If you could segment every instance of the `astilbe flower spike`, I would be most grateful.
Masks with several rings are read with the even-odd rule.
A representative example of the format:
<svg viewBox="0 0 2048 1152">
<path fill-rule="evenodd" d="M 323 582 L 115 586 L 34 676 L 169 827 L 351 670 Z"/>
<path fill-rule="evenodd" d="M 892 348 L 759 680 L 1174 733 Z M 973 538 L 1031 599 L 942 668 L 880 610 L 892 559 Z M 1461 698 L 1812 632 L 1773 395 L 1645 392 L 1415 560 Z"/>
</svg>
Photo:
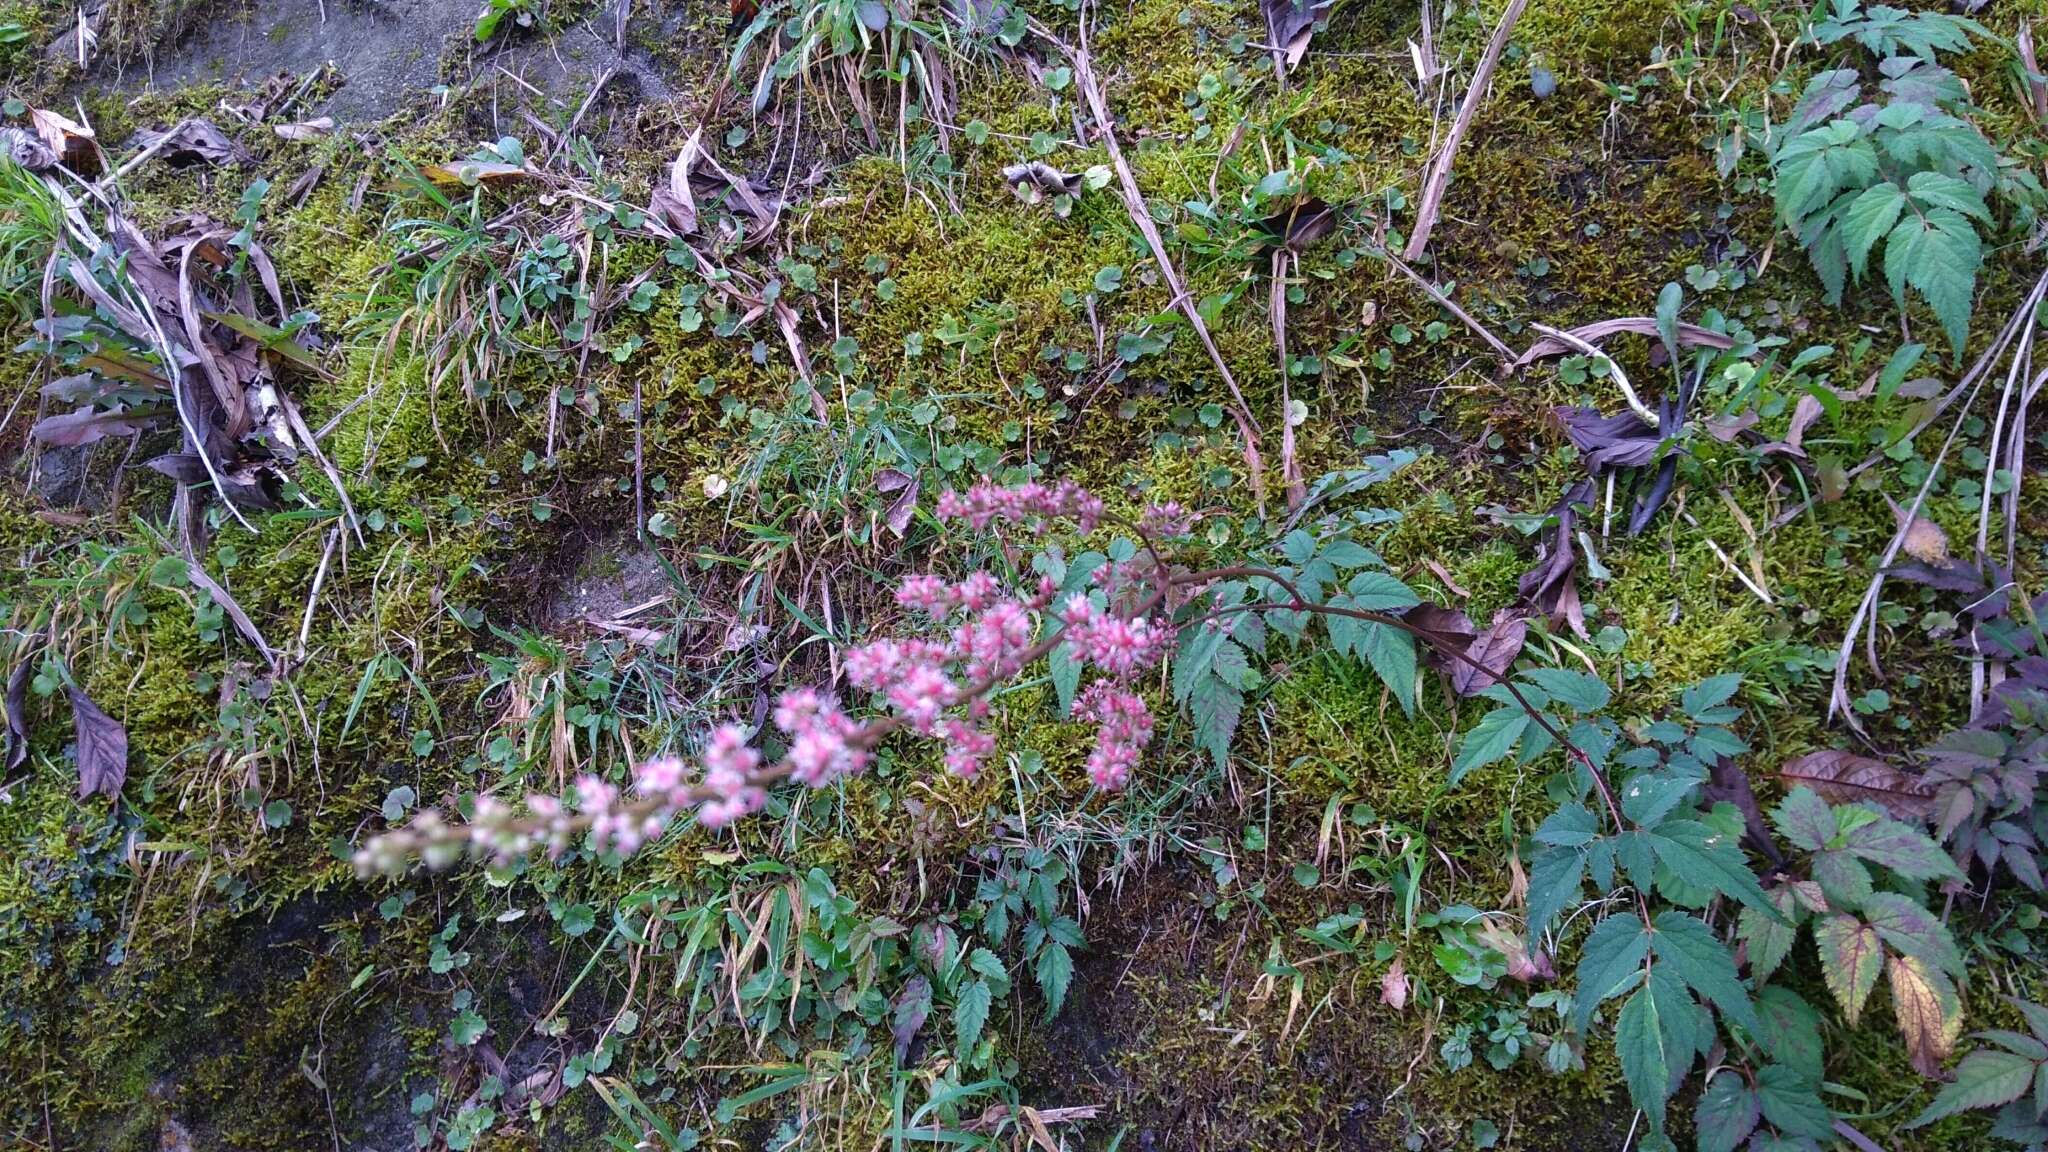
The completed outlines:
<svg viewBox="0 0 2048 1152">
<path fill-rule="evenodd" d="M 1058 586 L 1042 576 L 1027 594 L 983 570 L 956 582 L 931 574 L 911 575 L 895 589 L 898 605 L 929 620 L 940 634 L 883 638 L 847 651 L 842 664 L 848 685 L 881 699 L 884 715 L 858 721 L 827 691 L 804 686 L 781 692 L 769 717 L 786 751 L 776 763 L 766 763 L 743 726 L 723 723 L 708 735 L 694 764 L 670 755 L 635 764 L 629 792 L 591 774 L 580 777 L 566 795 L 529 794 L 523 815 L 495 796 L 478 796 L 467 824 L 453 824 L 431 810 L 371 841 L 354 856 L 360 872 L 397 872 L 416 859 L 436 868 L 467 856 L 503 864 L 539 851 L 558 857 L 584 836 L 592 849 L 627 856 L 663 835 L 685 811 L 706 827 L 720 828 L 763 807 L 768 785 L 785 778 L 818 789 L 868 768 L 876 745 L 899 729 L 941 742 L 947 771 L 972 778 L 996 751 L 996 739 L 984 726 L 992 711 L 989 694 L 1065 640 L 1074 659 L 1099 674 L 1074 701 L 1074 716 L 1098 727 L 1087 767 L 1092 782 L 1108 791 L 1126 786 L 1153 734 L 1153 717 L 1130 682 L 1165 658 L 1173 632 L 1162 615 L 1165 587 L 1117 612 L 1082 592 L 1053 609 Z M 1085 534 L 1107 515 L 1102 500 L 1071 482 L 1003 487 L 982 481 L 963 494 L 948 490 L 938 501 L 938 515 L 981 529 L 1007 523 L 1042 533 L 1053 519 L 1069 519 Z M 1144 573 L 1127 561 L 1095 572 L 1096 595 L 1112 605 L 1142 584 Z M 1147 508 L 1139 528 L 1148 535 L 1185 535 L 1192 518 L 1175 504 Z M 1048 612 L 1061 627 L 1040 639 L 1041 620 Z"/>
</svg>

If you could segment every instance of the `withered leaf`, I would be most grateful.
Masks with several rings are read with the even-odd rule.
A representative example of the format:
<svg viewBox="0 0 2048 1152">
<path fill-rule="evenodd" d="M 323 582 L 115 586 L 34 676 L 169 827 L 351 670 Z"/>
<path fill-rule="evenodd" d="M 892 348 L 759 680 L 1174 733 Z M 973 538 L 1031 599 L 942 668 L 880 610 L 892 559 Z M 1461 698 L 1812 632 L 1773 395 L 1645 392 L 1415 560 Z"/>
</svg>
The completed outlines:
<svg viewBox="0 0 2048 1152">
<path fill-rule="evenodd" d="M 148 427 L 155 422 L 153 417 L 130 410 L 103 410 L 91 407 L 82 407 L 74 411 L 44 418 L 32 427 L 31 434 L 35 439 L 54 446 L 67 447 L 81 447 L 110 436 L 131 435 Z"/>
<path fill-rule="evenodd" d="M 1501 613 L 1496 615 L 1491 624 L 1475 638 L 1467 653 L 1480 667 L 1462 662 L 1452 671 L 1452 689 L 1460 696 L 1474 696 L 1503 679 L 1525 645 L 1529 620 L 1518 614 Z"/>
<path fill-rule="evenodd" d="M 1405 1008 L 1411 993 L 1412 983 L 1405 971 L 1405 966 L 1400 958 L 1396 957 L 1380 981 L 1381 1001 L 1398 1012 Z"/>
<path fill-rule="evenodd" d="M 209 121 L 198 118 L 189 118 L 164 131 L 143 130 L 137 133 L 132 142 L 145 151 L 153 151 L 175 168 L 199 164 L 246 166 L 254 162 L 253 156 Z"/>
<path fill-rule="evenodd" d="M 1653 461 L 1663 440 L 1662 434 L 1631 411 L 1623 411 L 1611 416 L 1604 415 L 1594 408 L 1560 407 L 1555 412 L 1563 424 L 1568 439 L 1580 450 L 1589 470 L 1596 475 L 1611 470 L 1641 467 Z"/>
<path fill-rule="evenodd" d="M 1338 221 L 1338 210 L 1320 198 L 1308 197 L 1296 201 L 1285 210 L 1268 217 L 1261 224 L 1269 245 L 1298 254 L 1327 238 L 1334 230 Z"/>
<path fill-rule="evenodd" d="M 23 651 L 17 654 L 17 660 L 8 677 L 5 693 L 6 735 L 6 763 L 9 770 L 19 767 L 27 758 L 29 736 L 26 718 L 26 689 L 30 676 L 29 652 Z"/>
<path fill-rule="evenodd" d="M 331 117 L 320 117 L 315 119 L 298 123 L 273 125 L 273 131 L 280 138 L 287 141 L 301 141 L 318 139 L 331 133 L 335 125 Z"/>
<path fill-rule="evenodd" d="M 1448 653 L 1465 651 L 1477 634 L 1477 628 L 1463 611 L 1424 602 L 1411 607 L 1402 615 L 1404 622 L 1419 632 L 1423 657 L 1432 666 L 1449 673 L 1460 662 Z"/>
<path fill-rule="evenodd" d="M 69 686 L 68 693 L 73 710 L 77 761 L 80 779 L 77 797 L 82 800 L 96 792 L 109 797 L 118 797 L 125 782 L 128 751 L 128 735 L 124 726 L 107 715 L 86 693 L 75 686 Z"/>
<path fill-rule="evenodd" d="M 30 109 L 30 122 L 40 140 L 58 161 L 75 172 L 87 175 L 98 169 L 95 134 L 91 130 L 58 113 L 43 109 Z"/>
<path fill-rule="evenodd" d="M 1726 416 L 1702 421 L 1700 426 L 1718 441 L 1725 443 L 1732 442 L 1759 421 L 1759 416 L 1753 409 Z"/>
<path fill-rule="evenodd" d="M 1271 43 L 1282 55 L 1286 69 L 1290 71 L 1297 66 L 1307 51 L 1316 22 L 1328 16 L 1333 0 L 1261 0 Z"/>
<path fill-rule="evenodd" d="M 29 171 L 40 171 L 54 166 L 57 161 L 57 154 L 32 133 L 18 128 L 0 128 L 0 148 L 11 161 L 20 167 Z"/>
<path fill-rule="evenodd" d="M 1577 517 L 1576 505 L 1591 499 L 1592 482 L 1586 479 L 1570 489 L 1552 511 L 1557 521 L 1536 565 L 1518 580 L 1518 592 L 1525 603 L 1549 619 L 1563 618 L 1578 636 L 1588 637 L 1575 578 L 1579 552 L 1575 536 Z"/>
<path fill-rule="evenodd" d="M 1902 532 L 1901 547 L 1908 555 L 1929 565 L 1940 566 L 1949 561 L 1949 542 L 1946 532 L 1932 521 L 1916 513 L 1911 514 L 1888 497 L 1885 497 Z"/>
<path fill-rule="evenodd" d="M 1820 401 L 1811 394 L 1801 394 L 1795 407 L 1784 439 L 1765 444 L 1760 450 L 1765 455 L 1786 455 L 1804 458 L 1806 454 L 1803 445 L 1804 436 L 1815 420 L 1821 416 L 1824 410 Z"/>
<path fill-rule="evenodd" d="M 892 1004 L 891 1031 L 899 1063 L 906 1059 L 911 1044 L 923 1027 L 932 1006 L 931 984 L 923 975 L 910 977 Z"/>
<path fill-rule="evenodd" d="M 1912 821 L 1924 819 L 1933 811 L 1934 790 L 1917 775 L 1885 762 L 1842 750 L 1829 749 L 1809 753 L 1783 765 L 1780 774 L 1788 790 L 1804 786 L 1832 804 L 1875 803 L 1898 819 Z"/>
<path fill-rule="evenodd" d="M 687 235 L 696 231 L 698 224 L 698 211 L 691 183 L 691 173 L 701 149 L 701 128 L 692 132 L 671 164 L 666 182 L 657 184 L 652 191 L 649 207 L 678 235 Z"/>
<path fill-rule="evenodd" d="M 1710 770 L 1710 778 L 1702 790 L 1704 798 L 1709 804 L 1724 802 L 1732 804 L 1743 816 L 1745 829 L 1742 843 L 1777 867 L 1784 863 L 1784 859 L 1761 809 L 1747 772 L 1729 757 L 1716 757 Z"/>
<path fill-rule="evenodd" d="M 1010 184 L 1019 197 L 1029 203 L 1037 203 L 1042 196 L 1064 195 L 1078 198 L 1082 193 L 1085 181 L 1083 175 L 1066 173 L 1046 163 L 1034 160 L 1005 167 L 1002 171 L 1003 180 Z"/>
<path fill-rule="evenodd" d="M 919 485 L 916 477 L 894 468 L 885 468 L 876 475 L 874 485 L 878 493 L 896 493 L 886 511 L 884 521 L 897 538 L 903 537 L 915 512 L 918 500 Z"/>
<path fill-rule="evenodd" d="M 1982 572 L 1958 560 L 1938 565 L 1917 561 L 1886 568 L 1883 573 L 1887 578 L 1922 584 L 1941 590 L 1970 594 L 1981 594 L 1987 590 Z"/>
</svg>

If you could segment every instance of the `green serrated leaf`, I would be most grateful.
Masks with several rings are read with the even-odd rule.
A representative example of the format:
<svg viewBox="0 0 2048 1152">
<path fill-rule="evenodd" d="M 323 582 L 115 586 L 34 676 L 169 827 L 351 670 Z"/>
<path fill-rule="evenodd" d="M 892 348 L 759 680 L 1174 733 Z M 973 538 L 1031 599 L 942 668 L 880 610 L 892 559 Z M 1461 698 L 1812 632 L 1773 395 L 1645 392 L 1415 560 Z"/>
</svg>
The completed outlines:
<svg viewBox="0 0 2048 1152">
<path fill-rule="evenodd" d="M 1779 887 L 1767 893 L 1780 913 L 1779 918 L 1772 918 L 1750 908 L 1741 908 L 1737 923 L 1737 936 L 1744 941 L 1751 974 L 1760 982 L 1768 978 L 1789 954 L 1797 940 L 1796 915 L 1797 907 L 1795 898 L 1789 888 Z"/>
<path fill-rule="evenodd" d="M 1612 699 L 1612 692 L 1602 680 L 1589 674 L 1566 669 L 1550 668 L 1537 668 L 1524 673 L 1524 678 L 1533 681 L 1542 687 L 1554 700 L 1583 714 L 1590 714 L 1604 709 Z"/>
<path fill-rule="evenodd" d="M 1867 266 L 1869 255 L 1877 243 L 1892 229 L 1906 205 L 1906 194 L 1895 184 L 1887 181 L 1870 186 L 1852 200 L 1841 215 L 1844 243 L 1852 271 L 1860 281 Z"/>
<path fill-rule="evenodd" d="M 1034 966 L 1036 982 L 1046 1002 L 1046 1019 L 1056 1016 L 1063 1005 L 1070 985 L 1073 972 L 1073 960 L 1067 947 L 1057 942 L 1049 942 L 1039 953 Z"/>
<path fill-rule="evenodd" d="M 1943 1087 L 1929 1107 L 1908 1124 L 1908 1128 L 1918 1127 L 1966 1110 L 1995 1107 L 2019 1098 L 2031 1088 L 2035 1075 L 2035 1062 L 2012 1053 L 1980 1048 L 1965 1057 L 1955 1071 L 1955 1081 Z"/>
<path fill-rule="evenodd" d="M 1543 932 L 1558 913 L 1568 906 L 1577 903 L 1583 894 L 1583 881 L 1586 859 L 1584 853 L 1574 848 L 1549 848 L 1536 855 L 1530 868 L 1527 898 L 1527 928 L 1532 936 Z"/>
<path fill-rule="evenodd" d="M 1417 656 L 1413 636 L 1390 625 L 1365 621 L 1357 640 L 1357 649 L 1380 680 L 1393 694 L 1408 716 L 1414 713 L 1417 676 Z"/>
<path fill-rule="evenodd" d="M 1794 847 L 1811 852 L 1824 849 L 1837 833 L 1837 822 L 1828 804 L 1809 788 L 1801 787 L 1788 794 L 1772 812 L 1772 824 Z"/>
<path fill-rule="evenodd" d="M 988 1017 L 993 998 L 992 987 L 984 980 L 976 980 L 962 990 L 956 1002 L 953 1015 L 958 1053 L 963 1056 L 973 1051 L 978 1044 Z"/>
<path fill-rule="evenodd" d="M 1758 1096 L 1735 1070 L 1724 1070 L 1711 1079 L 1702 1093 L 1694 1114 L 1698 1152 L 1733 1152 L 1755 1129 L 1762 1113 Z"/>
<path fill-rule="evenodd" d="M 1724 1016 L 1753 1033 L 1758 1027 L 1758 1018 L 1737 973 L 1732 954 L 1702 921 L 1684 912 L 1666 911 L 1655 916 L 1651 943 L 1653 955 L 1689 988 L 1719 1009 Z"/>
<path fill-rule="evenodd" d="M 1756 997 L 1759 1022 L 1756 1038 L 1762 1050 L 1771 1054 L 1772 1059 L 1817 1082 L 1822 1073 L 1824 1051 L 1821 1035 L 1819 1014 L 1797 993 L 1783 987 L 1764 987 Z"/>
<path fill-rule="evenodd" d="M 1696 820 L 1668 820 L 1647 834 L 1660 861 L 1692 883 L 1708 885 L 1721 894 L 1770 916 L 1778 916 L 1777 910 L 1764 894 L 1735 839 L 1721 834 Z"/>
<path fill-rule="evenodd" d="M 1447 782 L 1447 787 L 1455 787 L 1469 772 L 1496 762 L 1512 754 L 1531 723 L 1528 714 L 1518 706 L 1509 706 L 1491 710 L 1470 730 L 1463 736 Z"/>
<path fill-rule="evenodd" d="M 1672 1084 L 1674 1067 L 1682 1068 L 1690 1063 L 1691 1051 L 1674 1051 L 1671 1044 L 1664 1016 L 1675 1007 L 1659 1000 L 1660 981 L 1648 981 L 1624 1004 L 1616 1026 L 1616 1051 L 1633 1101 L 1646 1115 L 1653 1131 L 1661 1132 L 1664 1127 L 1666 1104 Z"/>
<path fill-rule="evenodd" d="M 1573 1009 L 1574 1026 L 1582 1032 L 1590 1022 L 1593 1013 L 1601 1002 L 1622 990 L 1635 979 L 1649 953 L 1650 935 L 1639 920 L 1627 914 L 1608 917 L 1596 925 L 1583 944 L 1577 971 L 1579 986 Z"/>
<path fill-rule="evenodd" d="M 1949 854 L 1925 834 L 1896 820 L 1878 819 L 1851 830 L 1843 841 L 1843 848 L 1858 857 L 1886 868 L 1904 878 L 1915 880 L 1959 880 L 1963 877 Z"/>
<path fill-rule="evenodd" d="M 1580 848 L 1599 837 L 1597 818 L 1584 804 L 1572 803 L 1560 807 L 1546 817 L 1533 836 L 1538 843 L 1560 848 Z"/>
<path fill-rule="evenodd" d="M 1834 1136 L 1831 1113 L 1821 1096 L 1819 1081 L 1788 1065 L 1776 1063 L 1765 1066 L 1757 1075 L 1757 1091 L 1764 1118 L 1783 1134 L 1830 1142 Z"/>
<path fill-rule="evenodd" d="M 1874 893 L 1862 902 L 1861 909 L 1865 920 L 1894 951 L 1917 958 L 1946 971 L 1961 975 L 1963 962 L 1948 929 L 1939 918 L 1910 898 L 1893 893 Z"/>
</svg>

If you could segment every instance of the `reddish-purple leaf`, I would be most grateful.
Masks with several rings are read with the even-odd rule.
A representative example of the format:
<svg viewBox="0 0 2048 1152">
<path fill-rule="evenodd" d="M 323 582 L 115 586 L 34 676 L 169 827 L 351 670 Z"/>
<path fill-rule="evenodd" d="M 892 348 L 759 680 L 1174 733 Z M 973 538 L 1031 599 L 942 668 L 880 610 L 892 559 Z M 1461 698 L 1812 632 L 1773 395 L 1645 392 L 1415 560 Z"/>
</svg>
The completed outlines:
<svg viewBox="0 0 2048 1152">
<path fill-rule="evenodd" d="M 80 778 L 78 798 L 83 799 L 96 792 L 111 797 L 118 797 L 125 782 L 128 751 L 128 736 L 124 727 L 101 710 L 85 692 L 74 686 L 67 689 L 74 714 L 77 764 Z"/>
<path fill-rule="evenodd" d="M 1518 615 L 1497 615 L 1490 626 L 1473 639 L 1467 650 L 1467 655 L 1473 663 L 1458 661 L 1452 666 L 1451 679 L 1454 692 L 1461 696 L 1473 696 L 1503 679 L 1525 644 L 1528 627 L 1527 619 Z"/>
<path fill-rule="evenodd" d="M 1630 410 L 1609 416 L 1591 408 L 1560 407 L 1556 410 L 1568 438 L 1581 452 L 1589 471 L 1598 474 L 1610 470 L 1642 467 L 1652 462 L 1664 438 L 1660 432 Z"/>
<path fill-rule="evenodd" d="M 921 975 L 911 977 L 893 1002 L 891 1033 L 895 1042 L 896 1057 L 900 1065 L 906 1060 L 908 1049 L 928 1017 L 932 1004 L 931 988 L 928 980 Z"/>
<path fill-rule="evenodd" d="M 1726 757 L 1716 757 L 1710 771 L 1710 780 L 1702 792 L 1708 803 L 1727 802 L 1733 805 L 1742 813 L 1745 825 L 1744 844 L 1764 857 L 1775 867 L 1783 864 L 1784 858 L 1771 833 L 1746 771 L 1734 761 Z"/>
</svg>

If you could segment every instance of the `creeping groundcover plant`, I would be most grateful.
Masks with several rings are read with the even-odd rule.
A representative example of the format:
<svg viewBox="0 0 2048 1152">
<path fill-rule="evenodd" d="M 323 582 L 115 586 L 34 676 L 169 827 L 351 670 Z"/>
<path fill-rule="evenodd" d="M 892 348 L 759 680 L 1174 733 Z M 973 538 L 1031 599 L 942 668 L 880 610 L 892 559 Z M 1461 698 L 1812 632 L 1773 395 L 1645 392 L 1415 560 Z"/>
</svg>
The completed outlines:
<svg viewBox="0 0 2048 1152">
<path fill-rule="evenodd" d="M 1882 975 L 1908 1060 L 1935 1075 L 1960 1038 L 1962 954 L 1928 899 L 1931 884 L 1964 879 L 1955 861 L 1927 834 L 1866 803 L 1831 803 L 1801 786 L 1763 818 L 1740 775 L 1722 770 L 1749 747 L 1733 729 L 1740 676 L 1723 675 L 1686 689 L 1673 713 L 1631 733 L 1605 713 L 1613 693 L 1597 676 L 1560 667 L 1511 668 L 1521 645 L 1423 602 L 1340 524 L 1320 537 L 1298 528 L 1279 542 L 1276 560 L 1199 568 L 1177 560 L 1196 519 L 1177 504 L 1147 505 L 1132 522 L 1113 522 L 1102 499 L 1070 483 L 983 484 L 939 499 L 939 517 L 997 537 L 986 567 L 959 580 L 912 574 L 894 592 L 912 627 L 844 653 L 847 696 L 809 685 L 782 691 L 770 713 L 771 734 L 728 722 L 708 733 L 696 758 L 662 756 L 635 764 L 629 790 L 586 775 L 566 795 L 528 794 L 522 809 L 489 796 L 472 797 L 466 823 L 428 811 L 366 843 L 355 859 L 366 874 L 471 858 L 500 866 L 577 846 L 626 857 L 664 836 L 684 814 L 714 829 L 759 810 L 777 782 L 820 788 L 865 769 L 892 736 L 937 742 L 947 772 L 974 777 L 997 751 L 991 728 L 1000 690 L 1043 661 L 1070 716 L 1095 727 L 1086 772 L 1099 789 L 1121 790 L 1140 769 L 1159 723 L 1146 692 L 1163 687 L 1187 710 L 1198 742 L 1222 758 L 1257 668 L 1277 644 L 1315 645 L 1364 662 L 1405 709 L 1415 707 L 1421 652 L 1465 690 L 1495 703 L 1461 739 L 1450 782 L 1503 761 L 1524 766 L 1555 750 L 1568 766 L 1549 788 L 1554 808 L 1532 835 L 1522 950 L 1540 956 L 1577 931 L 1576 989 L 1559 1007 L 1580 1037 L 1604 1029 L 1653 1142 L 1665 1142 L 1671 1098 L 1705 1067 L 1693 1119 L 1700 1149 L 1811 1147 L 1847 1131 L 1823 1091 L 1822 1010 L 1800 989 L 1771 979 L 1801 939 L 1813 940 L 1833 1012 L 1855 1026 Z M 2019 1074 L 1997 1053 L 1976 1055 L 1924 1118 L 1994 1101 Z M 1109 550 L 1072 565 L 1024 549 L 1055 530 L 1122 529 Z M 1990 1033 L 2018 1057 L 2033 1057 L 2037 1044 L 2014 1033 Z M 1354 475 L 1353 489 L 1400 467 L 1406 456 Z"/>
</svg>

